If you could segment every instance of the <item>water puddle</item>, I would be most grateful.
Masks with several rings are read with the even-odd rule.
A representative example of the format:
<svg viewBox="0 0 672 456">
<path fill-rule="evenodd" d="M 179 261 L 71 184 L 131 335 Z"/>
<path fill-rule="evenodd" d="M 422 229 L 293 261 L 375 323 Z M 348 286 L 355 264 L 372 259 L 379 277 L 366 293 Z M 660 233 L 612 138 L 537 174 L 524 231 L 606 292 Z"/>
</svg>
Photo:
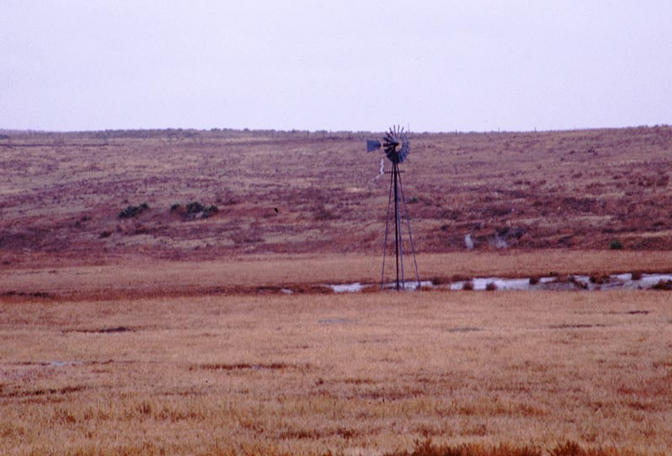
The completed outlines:
<svg viewBox="0 0 672 456">
<path fill-rule="evenodd" d="M 579 290 L 592 291 L 622 289 L 636 290 L 641 289 L 653 289 L 672 290 L 672 274 L 642 274 L 620 273 L 610 275 L 598 276 L 576 275 L 517 278 L 487 277 L 479 277 L 468 280 L 459 280 L 444 284 L 435 284 L 431 281 L 412 282 L 408 281 L 402 284 L 402 288 L 406 291 L 413 291 L 419 288 L 426 289 L 443 289 L 456 291 L 460 290 L 489 291 L 499 290 L 506 291 L 555 290 Z M 357 282 L 350 284 L 337 284 L 325 285 L 335 293 L 350 293 L 381 288 L 379 284 L 364 284 Z M 396 282 L 382 284 L 384 289 L 392 289 L 396 288 Z"/>
<path fill-rule="evenodd" d="M 84 361 L 80 361 L 72 360 L 74 361 L 64 360 L 48 360 L 46 361 L 30 361 L 14 363 L 14 364 L 24 366 L 30 366 L 53 367 L 58 367 L 79 366 L 84 365 Z"/>
<path fill-rule="evenodd" d="M 329 285 L 335 293 L 354 292 L 361 292 L 365 286 L 358 282 L 354 282 L 356 283 L 349 284 Z M 368 287 L 372 287 L 369 284 Z"/>
</svg>

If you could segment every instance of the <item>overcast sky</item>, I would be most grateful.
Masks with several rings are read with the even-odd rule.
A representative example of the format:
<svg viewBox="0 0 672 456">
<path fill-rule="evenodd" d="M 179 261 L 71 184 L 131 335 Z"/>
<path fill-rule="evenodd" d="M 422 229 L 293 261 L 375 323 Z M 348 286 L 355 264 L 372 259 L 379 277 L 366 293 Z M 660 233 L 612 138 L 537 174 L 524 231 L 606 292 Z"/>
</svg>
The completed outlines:
<svg viewBox="0 0 672 456">
<path fill-rule="evenodd" d="M 0 0 L 0 129 L 81 130 L 132 128 L 255 128 L 327 130 L 381 130 L 396 122 L 417 131 L 539 130 L 672 124 L 672 0 L 511 0 L 415 1 L 385 0 L 279 1 L 247 0 L 226 1 L 170 0 L 97 1 L 93 0 Z"/>
</svg>

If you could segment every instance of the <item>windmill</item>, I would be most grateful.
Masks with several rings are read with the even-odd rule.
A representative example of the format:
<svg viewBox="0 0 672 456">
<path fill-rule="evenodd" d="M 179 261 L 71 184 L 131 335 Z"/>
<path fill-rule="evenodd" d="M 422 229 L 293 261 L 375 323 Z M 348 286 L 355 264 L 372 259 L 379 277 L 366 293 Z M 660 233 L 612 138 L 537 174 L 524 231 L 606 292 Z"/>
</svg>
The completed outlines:
<svg viewBox="0 0 672 456">
<path fill-rule="evenodd" d="M 394 247 L 396 263 L 396 273 L 395 286 L 396 290 L 405 289 L 404 254 L 402 212 L 404 212 L 407 226 L 407 232 L 414 263 L 417 286 L 420 286 L 420 282 L 408 211 L 404 194 L 399 164 L 405 160 L 410 152 L 409 132 L 398 126 L 392 126 L 384 136 L 382 143 L 378 140 L 367 140 L 367 152 L 378 151 L 381 147 L 392 164 L 392 170 L 390 174 L 390 185 L 388 193 L 388 203 L 386 217 L 386 223 L 383 252 L 383 262 L 381 274 L 381 287 L 383 287 L 385 274 L 385 263 L 388 247 L 388 236 L 390 229 L 390 223 L 392 200 L 394 194 Z"/>
</svg>

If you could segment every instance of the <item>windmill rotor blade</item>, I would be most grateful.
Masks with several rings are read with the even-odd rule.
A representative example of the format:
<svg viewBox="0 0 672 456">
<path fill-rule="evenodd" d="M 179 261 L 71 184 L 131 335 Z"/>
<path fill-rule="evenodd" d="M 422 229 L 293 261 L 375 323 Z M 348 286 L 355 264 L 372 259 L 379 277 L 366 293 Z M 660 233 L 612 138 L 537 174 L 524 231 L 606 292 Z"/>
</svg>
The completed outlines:
<svg viewBox="0 0 672 456">
<path fill-rule="evenodd" d="M 401 149 L 400 152 L 400 162 L 402 162 L 406 159 L 410 152 L 410 141 L 409 137 L 408 132 L 403 132 Z"/>
<path fill-rule="evenodd" d="M 391 143 L 395 143 L 398 142 L 397 135 L 391 132 L 389 133 L 387 133 L 384 138 L 385 142 Z"/>
<path fill-rule="evenodd" d="M 399 125 L 393 125 L 384 133 L 382 142 L 373 140 L 367 140 L 367 151 L 372 151 L 382 147 L 388 159 L 395 163 L 400 163 L 405 160 L 410 152 L 410 147 L 409 132 L 405 130 L 403 126 Z"/>
<path fill-rule="evenodd" d="M 406 143 L 403 143 L 401 148 L 398 154 L 399 156 L 399 163 L 403 162 L 407 157 L 410 151 L 410 145 L 408 142 L 404 142 Z"/>
</svg>

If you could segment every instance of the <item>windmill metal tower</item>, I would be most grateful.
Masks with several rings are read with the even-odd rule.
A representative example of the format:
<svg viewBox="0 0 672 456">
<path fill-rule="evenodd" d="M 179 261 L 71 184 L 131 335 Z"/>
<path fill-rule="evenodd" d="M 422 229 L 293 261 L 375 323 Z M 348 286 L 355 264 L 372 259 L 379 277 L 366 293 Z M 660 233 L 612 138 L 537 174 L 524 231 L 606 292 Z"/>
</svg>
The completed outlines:
<svg viewBox="0 0 672 456">
<path fill-rule="evenodd" d="M 402 216 L 406 219 L 408 237 L 414 263 L 417 286 L 420 287 L 420 282 L 408 211 L 404 194 L 399 164 L 405 160 L 410 152 L 410 146 L 409 133 L 399 126 L 392 126 L 384 136 L 382 142 L 377 140 L 367 140 L 367 153 L 377 150 L 382 147 L 387 157 L 392 162 L 392 170 L 390 174 L 390 185 L 388 193 L 388 201 L 383 251 L 383 262 L 381 274 L 381 289 L 384 285 L 385 271 L 385 263 L 388 247 L 388 234 L 390 230 L 390 222 L 392 201 L 394 201 L 394 246 L 396 265 L 396 273 L 395 286 L 396 290 L 405 289 L 403 229 Z"/>
</svg>

